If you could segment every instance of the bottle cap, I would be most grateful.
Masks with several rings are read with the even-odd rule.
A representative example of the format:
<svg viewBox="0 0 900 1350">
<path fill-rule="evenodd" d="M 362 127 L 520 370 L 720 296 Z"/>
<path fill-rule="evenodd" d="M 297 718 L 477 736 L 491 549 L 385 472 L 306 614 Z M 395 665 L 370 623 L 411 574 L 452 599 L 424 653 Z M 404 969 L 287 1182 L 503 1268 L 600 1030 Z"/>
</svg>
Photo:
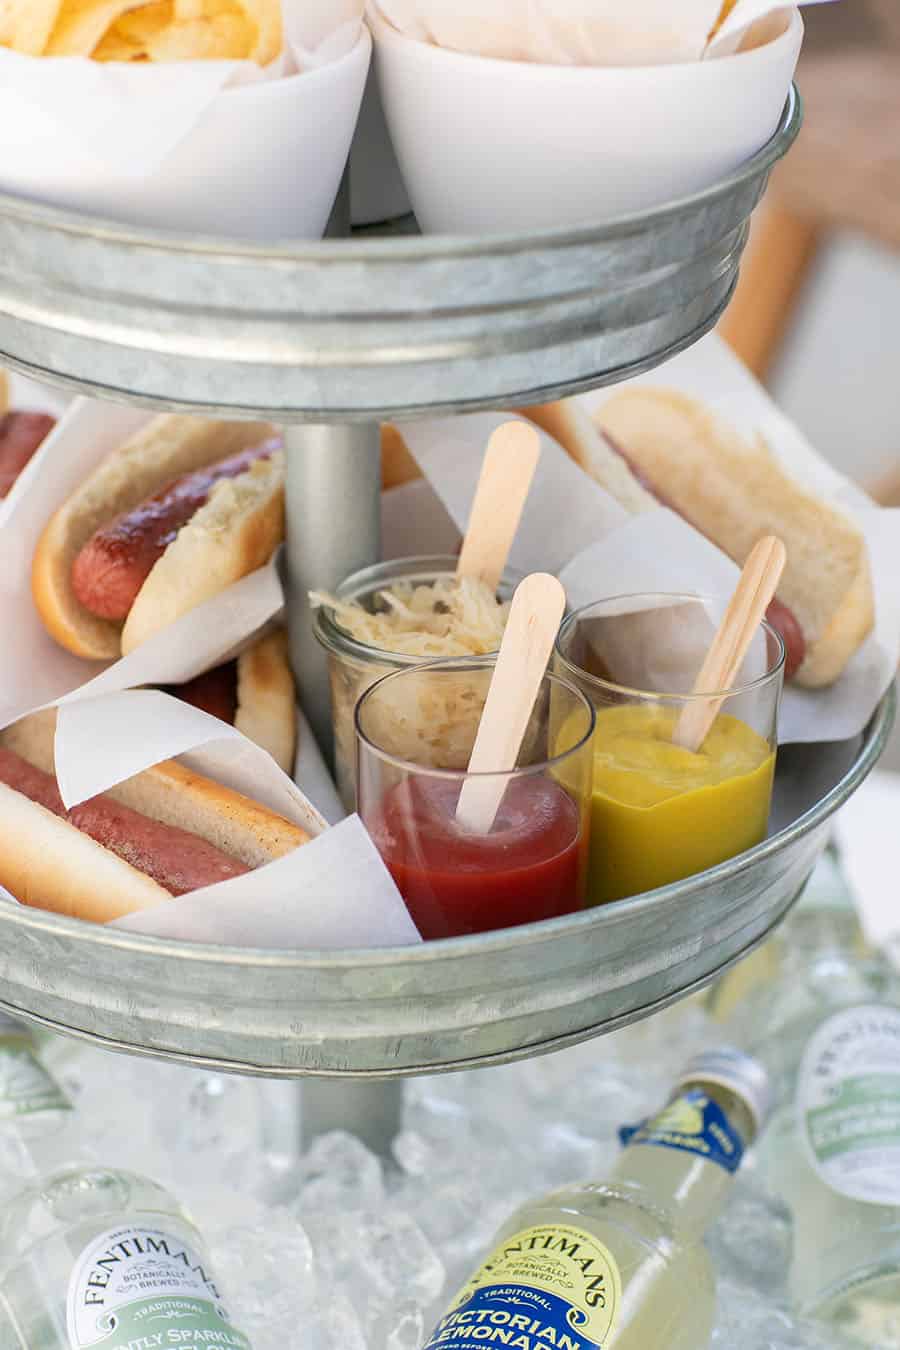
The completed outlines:
<svg viewBox="0 0 900 1350">
<path fill-rule="evenodd" d="M 678 1078 L 678 1086 L 699 1082 L 721 1086 L 739 1096 L 747 1106 L 754 1120 L 757 1136 L 768 1122 L 774 1103 L 773 1092 L 768 1073 L 759 1061 L 734 1047 L 726 1046 L 700 1053 L 690 1060 Z"/>
</svg>

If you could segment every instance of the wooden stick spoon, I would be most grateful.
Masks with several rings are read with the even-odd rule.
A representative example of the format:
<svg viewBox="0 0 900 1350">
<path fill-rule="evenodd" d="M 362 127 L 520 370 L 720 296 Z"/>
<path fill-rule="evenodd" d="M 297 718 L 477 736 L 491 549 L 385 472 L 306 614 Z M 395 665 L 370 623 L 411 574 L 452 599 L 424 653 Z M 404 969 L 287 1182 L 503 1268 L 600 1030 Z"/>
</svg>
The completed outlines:
<svg viewBox="0 0 900 1350">
<path fill-rule="evenodd" d="M 732 688 L 758 629 L 774 597 L 787 561 L 785 546 L 778 538 L 767 537 L 758 542 L 746 561 L 740 580 L 694 685 L 694 696 L 713 691 L 724 694 Z M 675 743 L 696 753 L 701 748 L 721 708 L 724 698 L 696 700 L 686 705 L 680 716 L 673 738 Z"/>
<path fill-rule="evenodd" d="M 533 426 L 521 421 L 512 421 L 498 428 L 489 440 L 464 543 L 458 562 L 457 576 L 481 579 L 493 592 L 498 588 L 518 528 L 540 455 L 540 436 Z"/>
<path fill-rule="evenodd" d="M 492 827 L 508 784 L 504 778 L 478 775 L 505 775 L 516 769 L 518 757 L 546 671 L 565 608 L 565 592 L 560 582 L 550 575 L 537 573 L 526 578 L 516 590 L 468 768 L 470 777 L 465 780 L 457 805 L 456 820 L 464 829 L 486 835 Z"/>
</svg>

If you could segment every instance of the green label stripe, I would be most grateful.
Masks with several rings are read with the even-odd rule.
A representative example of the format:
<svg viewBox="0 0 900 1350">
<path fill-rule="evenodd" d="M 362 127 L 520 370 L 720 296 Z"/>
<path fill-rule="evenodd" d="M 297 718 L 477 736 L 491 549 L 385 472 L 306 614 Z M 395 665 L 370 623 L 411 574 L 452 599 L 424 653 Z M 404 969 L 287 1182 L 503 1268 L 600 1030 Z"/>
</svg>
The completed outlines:
<svg viewBox="0 0 900 1350">
<path fill-rule="evenodd" d="M 878 1074 L 845 1079 L 836 1085 L 832 1099 L 827 1104 L 808 1110 L 807 1118 L 811 1144 L 815 1153 L 823 1162 L 857 1150 L 862 1146 L 868 1148 L 900 1146 L 900 1074 Z"/>
<path fill-rule="evenodd" d="M 59 1086 L 36 1057 L 27 1042 L 21 1040 L 3 1039 L 0 1043 L 0 1120 L 8 1120 L 47 1111 L 67 1111 L 72 1109 L 70 1102 Z"/>
<path fill-rule="evenodd" d="M 98 1315 L 98 1339 L 90 1344 L 100 1350 L 135 1350 L 135 1346 L 146 1347 L 181 1347 L 185 1350 L 203 1347 L 207 1350 L 252 1350 L 248 1338 L 224 1319 L 211 1301 L 185 1296 L 162 1296 L 129 1303 L 112 1312 Z"/>
</svg>

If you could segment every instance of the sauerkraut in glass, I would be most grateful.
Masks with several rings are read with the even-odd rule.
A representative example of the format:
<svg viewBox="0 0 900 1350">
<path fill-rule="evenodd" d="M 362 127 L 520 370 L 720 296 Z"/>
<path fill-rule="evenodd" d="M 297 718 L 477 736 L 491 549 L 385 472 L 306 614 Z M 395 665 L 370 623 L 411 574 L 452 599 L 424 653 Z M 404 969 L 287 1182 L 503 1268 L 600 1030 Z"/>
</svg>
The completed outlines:
<svg viewBox="0 0 900 1350">
<path fill-rule="evenodd" d="M 517 578 L 504 580 L 497 595 L 482 582 L 455 578 L 456 559 L 439 557 L 409 559 L 380 565 L 355 574 L 340 587 L 336 596 L 314 593 L 310 599 L 317 609 L 316 632 L 329 654 L 338 787 L 349 810 L 355 804 L 355 707 L 362 694 L 377 680 L 389 672 L 432 659 L 489 655 L 499 650 Z M 434 709 L 435 734 L 453 721 L 452 710 Z"/>
</svg>

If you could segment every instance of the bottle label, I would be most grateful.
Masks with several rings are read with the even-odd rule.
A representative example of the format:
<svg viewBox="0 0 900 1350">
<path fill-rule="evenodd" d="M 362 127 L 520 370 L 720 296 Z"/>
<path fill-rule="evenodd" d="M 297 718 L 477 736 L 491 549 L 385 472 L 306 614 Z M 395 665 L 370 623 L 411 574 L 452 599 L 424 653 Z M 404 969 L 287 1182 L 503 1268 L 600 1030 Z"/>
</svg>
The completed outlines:
<svg viewBox="0 0 900 1350">
<path fill-rule="evenodd" d="M 510 1347 L 514 1350 L 602 1350 L 613 1333 L 621 1301 L 621 1277 L 613 1255 L 593 1234 L 565 1224 L 546 1224 L 519 1231 L 502 1242 L 463 1288 L 426 1343 L 425 1350 L 440 1346 L 453 1350 L 470 1350 L 491 1345 Z"/>
<path fill-rule="evenodd" d="M 739 1169 L 744 1153 L 744 1143 L 720 1106 L 700 1089 L 691 1089 L 678 1097 L 658 1115 L 634 1127 L 621 1128 L 619 1135 L 622 1146 L 648 1145 L 673 1149 L 694 1154 L 723 1168 L 732 1175 Z"/>
<path fill-rule="evenodd" d="M 822 1181 L 833 1190 L 853 1200 L 883 1205 L 900 1205 L 900 1009 L 870 1004 L 839 1013 L 821 1025 L 807 1046 L 800 1068 L 797 1095 L 798 1127 L 811 1165 Z"/>
<path fill-rule="evenodd" d="M 18 1034 L 13 1035 L 0 1028 L 0 1122 L 48 1111 L 68 1111 L 73 1108 L 62 1090 L 36 1057 L 25 1034 L 19 1029 Z"/>
<path fill-rule="evenodd" d="M 176 1346 L 185 1350 L 213 1346 L 221 1350 L 250 1350 L 250 1342 L 229 1321 L 205 1255 L 181 1238 L 161 1230 L 124 1225 L 99 1235 L 78 1257 L 69 1280 L 67 1303 L 67 1326 L 71 1350 L 148 1350 Z"/>
</svg>

